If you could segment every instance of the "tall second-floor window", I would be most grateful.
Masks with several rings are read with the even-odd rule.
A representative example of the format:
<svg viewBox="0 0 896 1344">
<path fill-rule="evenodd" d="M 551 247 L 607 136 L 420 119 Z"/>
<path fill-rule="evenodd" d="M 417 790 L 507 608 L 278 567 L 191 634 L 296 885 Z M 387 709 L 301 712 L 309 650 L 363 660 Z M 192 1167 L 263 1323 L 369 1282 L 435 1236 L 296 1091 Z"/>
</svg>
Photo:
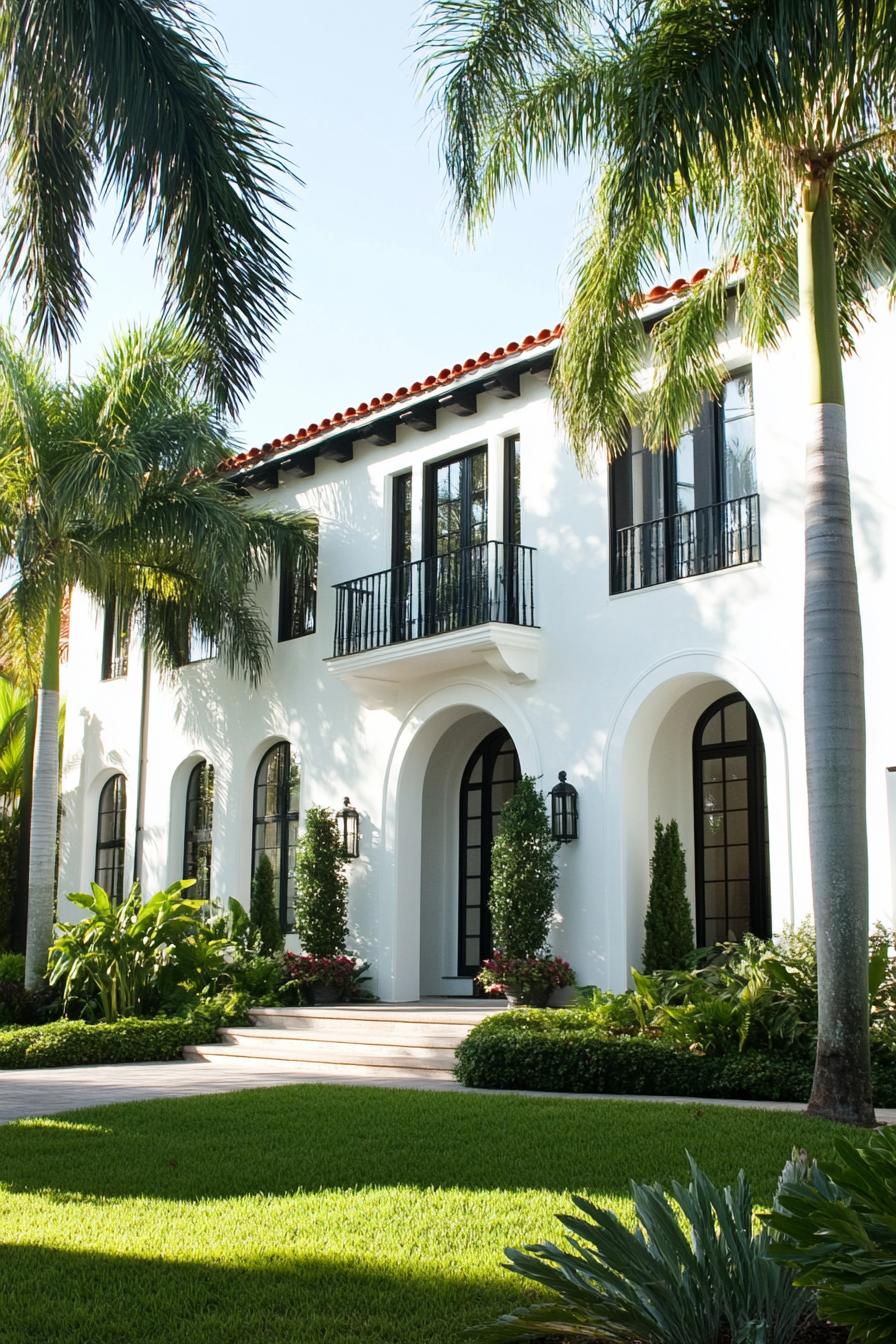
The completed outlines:
<svg viewBox="0 0 896 1344">
<path fill-rule="evenodd" d="M 280 588 L 279 641 L 286 641 L 314 633 L 316 628 L 316 607 L 318 574 L 317 555 L 317 542 L 315 538 L 313 557 L 291 570 L 285 568 L 281 572 Z"/>
<path fill-rule="evenodd" d="M 696 422 L 682 435 L 675 447 L 652 451 L 638 428 L 631 429 L 629 449 L 610 466 L 612 591 L 624 592 L 759 559 L 759 518 L 751 373 L 745 371 L 731 375 L 718 398 L 704 397 Z"/>
<path fill-rule="evenodd" d="M 130 624 L 118 598 L 112 598 L 106 602 L 104 613 L 102 653 L 102 678 L 106 680 L 124 677 L 127 673 Z"/>
</svg>

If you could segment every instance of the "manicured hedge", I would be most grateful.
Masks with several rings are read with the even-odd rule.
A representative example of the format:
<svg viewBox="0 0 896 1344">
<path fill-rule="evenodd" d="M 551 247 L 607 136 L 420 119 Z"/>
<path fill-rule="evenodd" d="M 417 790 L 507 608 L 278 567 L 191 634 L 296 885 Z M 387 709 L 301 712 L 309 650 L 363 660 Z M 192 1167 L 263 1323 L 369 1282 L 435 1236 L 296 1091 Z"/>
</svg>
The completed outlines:
<svg viewBox="0 0 896 1344">
<path fill-rule="evenodd" d="M 792 1056 L 751 1051 L 727 1056 L 706 1056 L 678 1050 L 661 1041 L 639 1037 L 607 1038 L 576 1012 L 524 1010 L 489 1018 L 475 1028 L 457 1049 L 456 1077 L 466 1086 L 478 1088 L 511 1088 L 577 1093 L 605 1093 L 805 1102 L 809 1097 L 813 1071 L 812 1059 L 804 1054 Z M 896 1060 L 876 1060 L 874 1066 L 875 1104 L 896 1107 Z"/>
<path fill-rule="evenodd" d="M 184 1045 L 213 1041 L 216 1033 L 216 1025 L 204 1020 L 158 1018 L 154 1019 L 122 1019 L 114 1023 L 89 1024 L 81 1021 L 59 1021 L 40 1026 L 17 1028 L 0 1033 L 0 1069 L 33 1068 L 108 1063 L 120 1063 L 180 1059 Z"/>
</svg>

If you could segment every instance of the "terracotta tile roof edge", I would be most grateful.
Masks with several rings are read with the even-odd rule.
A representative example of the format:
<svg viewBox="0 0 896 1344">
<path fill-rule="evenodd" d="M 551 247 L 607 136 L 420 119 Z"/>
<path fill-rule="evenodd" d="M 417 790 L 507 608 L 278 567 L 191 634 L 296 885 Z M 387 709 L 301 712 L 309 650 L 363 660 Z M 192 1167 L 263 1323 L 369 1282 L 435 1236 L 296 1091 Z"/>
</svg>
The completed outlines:
<svg viewBox="0 0 896 1344">
<path fill-rule="evenodd" d="M 279 438 L 220 462 L 217 469 L 222 472 L 240 472 L 253 467 L 264 460 L 301 449 L 323 437 L 387 412 L 395 406 L 451 385 L 468 376 L 478 374 L 489 367 L 524 357 L 531 352 L 559 341 L 563 331 L 562 322 L 551 328 L 544 328 L 535 335 L 528 335 L 520 342 L 513 341 L 492 351 L 442 369 L 440 372 L 359 403 Z M 637 296 L 639 306 L 651 307 L 676 297 L 705 278 L 709 269 L 701 268 L 688 279 L 680 277 L 667 286 L 656 285 L 646 294 Z"/>
</svg>

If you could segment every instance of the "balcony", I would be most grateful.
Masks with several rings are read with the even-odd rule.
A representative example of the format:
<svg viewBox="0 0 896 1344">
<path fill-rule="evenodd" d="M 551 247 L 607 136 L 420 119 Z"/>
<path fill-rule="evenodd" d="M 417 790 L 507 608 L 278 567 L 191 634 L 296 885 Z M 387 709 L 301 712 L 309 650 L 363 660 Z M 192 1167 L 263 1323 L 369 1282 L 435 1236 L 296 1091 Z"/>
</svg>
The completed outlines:
<svg viewBox="0 0 896 1344">
<path fill-rule="evenodd" d="M 483 662 L 516 681 L 531 681 L 537 674 L 538 635 L 534 602 L 534 549 L 512 543 L 486 542 L 388 569 L 336 585 L 336 614 L 333 655 L 328 664 L 335 675 L 350 681 L 364 680 L 391 684 Z"/>
<path fill-rule="evenodd" d="M 716 572 L 760 560 L 760 527 L 759 496 L 754 494 L 620 529 L 616 532 L 613 559 L 612 590 L 614 594 L 626 593 L 684 578 Z"/>
</svg>

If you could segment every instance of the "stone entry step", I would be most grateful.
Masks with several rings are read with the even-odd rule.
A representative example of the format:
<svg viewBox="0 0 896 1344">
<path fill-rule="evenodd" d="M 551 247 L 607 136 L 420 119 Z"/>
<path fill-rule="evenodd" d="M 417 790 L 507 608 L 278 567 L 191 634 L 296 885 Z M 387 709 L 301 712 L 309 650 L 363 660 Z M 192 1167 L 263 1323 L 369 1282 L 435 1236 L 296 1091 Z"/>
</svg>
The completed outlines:
<svg viewBox="0 0 896 1344">
<path fill-rule="evenodd" d="M 259 1008 L 250 1010 L 251 1027 L 221 1029 L 216 1044 L 185 1047 L 184 1057 L 222 1064 L 254 1062 L 261 1068 L 274 1066 L 304 1075 L 410 1078 L 449 1080 L 453 1077 L 456 1047 L 476 1023 L 504 1008 L 504 1004 L 473 1000 L 403 1004 L 352 1004 L 302 1008 Z"/>
</svg>

